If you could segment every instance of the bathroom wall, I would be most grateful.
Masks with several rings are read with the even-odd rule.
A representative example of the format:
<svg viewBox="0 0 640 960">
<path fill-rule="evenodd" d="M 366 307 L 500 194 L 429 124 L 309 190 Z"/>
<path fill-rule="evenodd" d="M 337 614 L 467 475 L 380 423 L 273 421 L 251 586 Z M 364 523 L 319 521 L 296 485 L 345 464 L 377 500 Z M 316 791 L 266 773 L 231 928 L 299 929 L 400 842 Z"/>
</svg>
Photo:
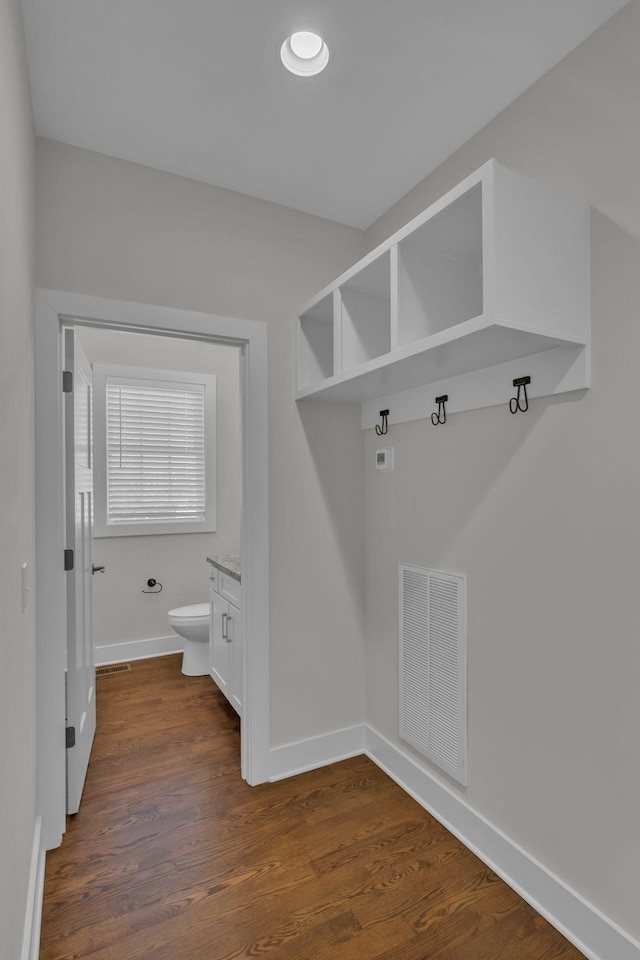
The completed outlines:
<svg viewBox="0 0 640 960">
<path fill-rule="evenodd" d="M 34 165 L 35 143 L 19 0 L 0 0 L 0 449 L 2 456 L 0 475 L 0 839 L 0 956 L 8 958 L 21 957 L 30 865 L 36 819 L 35 739 L 36 733 L 34 491 L 34 459 L 33 290 L 35 269 L 34 226 Z M 29 592 L 23 610 L 20 567 L 26 562 Z"/>
<path fill-rule="evenodd" d="M 39 140 L 37 163 L 37 281 L 44 287 L 262 321 L 268 326 L 270 594 L 270 741 L 275 746 L 364 721 L 362 444 L 358 410 L 347 405 L 295 404 L 295 316 L 298 306 L 363 255 L 363 232 L 239 194 L 55 142 Z"/>
<path fill-rule="evenodd" d="M 505 406 L 457 414 L 435 430 L 428 420 L 391 427 L 385 443 L 395 447 L 395 472 L 375 472 L 373 456 L 379 440 L 371 430 L 365 436 L 365 539 L 367 618 L 368 722 L 397 744 L 397 563 L 402 561 L 468 574 L 469 782 L 466 791 L 431 771 L 488 820 L 634 936 L 640 937 L 638 894 L 640 887 L 640 765 L 636 762 L 640 720 L 637 574 L 640 539 L 638 405 L 635 364 L 640 352 L 640 190 L 640 127 L 638 119 L 640 4 L 635 0 L 535 85 L 369 229 L 366 241 L 372 247 L 491 157 L 592 204 L 592 267 L 593 385 L 590 391 L 532 401 L 527 415 L 511 416 Z"/>
<path fill-rule="evenodd" d="M 104 573 L 93 577 L 94 643 L 97 661 L 117 658 L 117 651 L 100 649 L 114 644 L 173 636 L 167 621 L 167 611 L 175 607 L 208 600 L 208 566 L 205 557 L 239 552 L 241 519 L 241 440 L 238 348 L 187 340 L 80 327 L 76 331 L 90 361 L 216 374 L 217 530 L 213 533 L 95 538 L 93 563 L 107 567 Z M 142 594 L 150 576 L 163 584 L 162 593 Z"/>
</svg>

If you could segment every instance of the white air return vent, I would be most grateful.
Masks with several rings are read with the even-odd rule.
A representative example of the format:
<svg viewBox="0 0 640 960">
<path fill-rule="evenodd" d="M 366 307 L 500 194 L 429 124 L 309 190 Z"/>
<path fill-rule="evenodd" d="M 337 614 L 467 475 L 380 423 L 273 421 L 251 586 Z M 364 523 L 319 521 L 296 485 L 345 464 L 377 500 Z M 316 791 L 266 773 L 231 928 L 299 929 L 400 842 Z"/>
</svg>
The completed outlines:
<svg viewBox="0 0 640 960">
<path fill-rule="evenodd" d="M 466 577 L 408 565 L 400 563 L 400 737 L 464 786 L 467 782 L 466 754 Z"/>
</svg>

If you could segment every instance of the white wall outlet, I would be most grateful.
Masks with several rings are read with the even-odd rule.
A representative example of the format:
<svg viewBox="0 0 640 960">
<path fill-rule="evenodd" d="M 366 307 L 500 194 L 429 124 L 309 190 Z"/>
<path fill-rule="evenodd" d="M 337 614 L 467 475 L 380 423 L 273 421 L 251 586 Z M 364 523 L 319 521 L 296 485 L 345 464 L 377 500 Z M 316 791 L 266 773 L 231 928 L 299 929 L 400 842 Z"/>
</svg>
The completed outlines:
<svg viewBox="0 0 640 960">
<path fill-rule="evenodd" d="M 376 470 L 391 471 L 394 469 L 394 450 L 393 446 L 388 448 L 383 448 L 376 450 Z"/>
</svg>

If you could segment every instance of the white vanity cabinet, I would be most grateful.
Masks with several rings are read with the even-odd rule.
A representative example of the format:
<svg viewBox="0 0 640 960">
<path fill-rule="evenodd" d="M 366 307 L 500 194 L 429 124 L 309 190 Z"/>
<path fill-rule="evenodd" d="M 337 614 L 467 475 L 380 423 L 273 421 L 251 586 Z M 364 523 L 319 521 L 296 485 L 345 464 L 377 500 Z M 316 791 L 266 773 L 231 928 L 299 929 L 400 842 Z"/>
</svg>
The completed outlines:
<svg viewBox="0 0 640 960">
<path fill-rule="evenodd" d="M 243 668 L 243 639 L 241 610 L 230 603 L 225 627 L 227 639 L 227 645 L 230 652 L 229 685 L 228 699 L 238 714 L 242 717 L 242 690 Z"/>
<path fill-rule="evenodd" d="M 228 614 L 228 603 L 219 596 L 215 590 L 210 587 L 209 595 L 210 609 L 210 672 L 213 679 L 224 694 L 229 699 L 230 656 L 226 630 L 226 621 Z"/>
<path fill-rule="evenodd" d="M 210 672 L 213 679 L 239 715 L 242 715 L 243 649 L 243 640 L 241 610 L 241 587 L 240 582 L 223 571 L 214 567 L 210 576 L 209 598 L 210 606 Z"/>
</svg>

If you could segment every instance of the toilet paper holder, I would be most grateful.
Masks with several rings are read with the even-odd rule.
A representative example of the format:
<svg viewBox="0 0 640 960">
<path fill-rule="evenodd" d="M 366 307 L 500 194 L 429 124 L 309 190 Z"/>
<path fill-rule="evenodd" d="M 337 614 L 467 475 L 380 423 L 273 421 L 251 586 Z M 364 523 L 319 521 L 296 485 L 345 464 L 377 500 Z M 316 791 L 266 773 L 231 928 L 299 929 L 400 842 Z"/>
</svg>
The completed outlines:
<svg viewBox="0 0 640 960">
<path fill-rule="evenodd" d="M 163 585 L 153 578 L 149 578 L 147 581 L 147 587 L 152 589 L 143 589 L 141 593 L 150 594 L 156 594 L 162 591 Z M 157 587 L 159 589 L 154 589 Z"/>
</svg>

